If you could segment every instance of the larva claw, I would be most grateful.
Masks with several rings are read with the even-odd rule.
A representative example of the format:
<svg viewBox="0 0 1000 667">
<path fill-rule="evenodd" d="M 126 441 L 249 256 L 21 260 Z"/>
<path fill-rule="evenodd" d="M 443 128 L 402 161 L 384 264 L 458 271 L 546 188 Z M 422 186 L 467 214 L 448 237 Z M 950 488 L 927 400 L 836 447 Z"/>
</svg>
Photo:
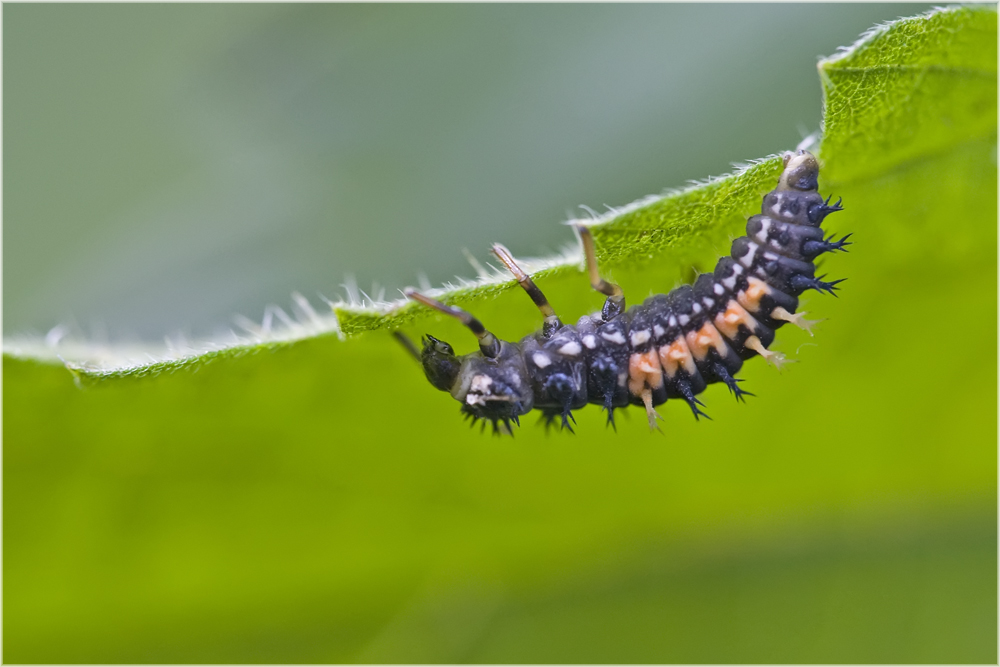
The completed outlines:
<svg viewBox="0 0 1000 667">
<path fill-rule="evenodd" d="M 776 320 L 786 321 L 806 331 L 810 336 L 814 335 L 811 328 L 822 320 L 806 320 L 803 316 L 807 313 L 790 313 L 782 307 L 778 307 L 771 311 L 771 317 Z"/>
<path fill-rule="evenodd" d="M 746 347 L 755 351 L 769 363 L 773 365 L 780 370 L 783 365 L 790 362 L 785 356 L 779 352 L 766 349 L 756 336 L 751 336 L 745 343 Z"/>
<path fill-rule="evenodd" d="M 646 411 L 649 424 L 651 431 L 656 430 L 662 430 L 657 423 L 658 420 L 662 420 L 662 416 L 656 411 L 652 404 L 652 391 L 647 387 L 642 390 L 641 395 Z"/>
</svg>

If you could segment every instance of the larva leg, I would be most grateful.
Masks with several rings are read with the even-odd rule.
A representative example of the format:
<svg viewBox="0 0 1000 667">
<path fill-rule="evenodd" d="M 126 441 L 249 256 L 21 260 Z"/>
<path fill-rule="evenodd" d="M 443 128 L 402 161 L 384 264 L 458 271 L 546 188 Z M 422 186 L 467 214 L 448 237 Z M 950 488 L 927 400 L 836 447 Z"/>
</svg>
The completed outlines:
<svg viewBox="0 0 1000 667">
<path fill-rule="evenodd" d="M 407 297 L 428 306 L 457 319 L 473 333 L 479 341 L 479 346 L 482 353 L 487 358 L 494 359 L 500 354 L 501 348 L 499 340 L 483 326 L 481 322 L 469 313 L 457 307 L 446 305 L 413 289 L 408 289 L 403 292 Z"/>
<path fill-rule="evenodd" d="M 580 235 L 585 256 L 587 268 L 592 286 L 595 290 L 608 297 L 602 310 L 602 317 L 605 321 L 609 321 L 624 311 L 626 306 L 623 290 L 617 285 L 604 280 L 600 275 L 596 257 L 596 252 L 593 237 L 588 228 L 583 225 L 576 225 L 576 229 Z"/>
<path fill-rule="evenodd" d="M 525 272 L 519 266 L 508 249 L 500 244 L 494 244 L 492 251 L 512 274 L 520 285 L 524 289 L 543 315 L 544 319 L 543 326 L 543 335 L 548 337 L 562 327 L 562 323 L 543 293 Z"/>
<path fill-rule="evenodd" d="M 779 369 L 788 361 L 783 354 L 765 348 L 757 336 L 750 336 L 745 343 L 746 347 L 755 351 L 769 363 Z"/>
<path fill-rule="evenodd" d="M 642 390 L 641 395 L 647 414 L 650 430 L 661 430 L 657 424 L 657 420 L 661 420 L 662 418 L 652 405 L 652 390 L 647 387 Z"/>
<path fill-rule="evenodd" d="M 806 313 L 790 313 L 785 309 L 781 307 L 777 307 L 772 310 L 770 317 L 774 319 L 788 322 L 806 331 L 810 336 L 814 335 L 811 328 L 822 320 L 807 320 L 803 318 Z"/>
</svg>

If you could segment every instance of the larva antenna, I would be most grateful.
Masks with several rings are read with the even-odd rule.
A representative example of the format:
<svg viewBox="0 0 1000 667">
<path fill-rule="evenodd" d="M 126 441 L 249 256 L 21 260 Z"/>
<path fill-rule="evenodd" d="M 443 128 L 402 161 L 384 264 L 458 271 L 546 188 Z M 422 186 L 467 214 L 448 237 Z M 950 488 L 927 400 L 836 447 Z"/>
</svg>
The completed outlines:
<svg viewBox="0 0 1000 667">
<path fill-rule="evenodd" d="M 500 342 L 494 335 L 485 328 L 481 322 L 469 313 L 457 307 L 446 305 L 411 288 L 407 288 L 404 293 L 407 297 L 457 319 L 473 333 L 479 341 L 480 350 L 485 357 L 495 359 L 500 353 Z"/>
</svg>

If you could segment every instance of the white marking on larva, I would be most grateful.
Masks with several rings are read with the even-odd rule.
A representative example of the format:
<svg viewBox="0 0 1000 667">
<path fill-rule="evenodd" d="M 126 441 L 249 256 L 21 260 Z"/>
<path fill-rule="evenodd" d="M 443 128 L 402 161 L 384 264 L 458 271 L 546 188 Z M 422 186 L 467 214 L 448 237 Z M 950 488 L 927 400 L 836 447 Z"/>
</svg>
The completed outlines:
<svg viewBox="0 0 1000 667">
<path fill-rule="evenodd" d="M 702 308 L 698 303 L 694 303 L 693 305 L 692 303 L 692 310 L 694 314 L 697 314 L 701 312 Z"/>
<path fill-rule="evenodd" d="M 743 272 L 743 267 L 738 265 L 739 264 L 735 264 L 733 265 L 734 275 L 741 275 Z"/>
<path fill-rule="evenodd" d="M 736 280 L 736 276 L 731 276 L 723 280 L 723 284 L 731 290 L 735 289 Z"/>
<path fill-rule="evenodd" d="M 707 297 L 703 297 L 702 301 L 708 309 L 709 308 L 713 307 L 713 306 L 715 302 L 711 299 Z"/>
<path fill-rule="evenodd" d="M 758 248 L 757 244 L 750 242 L 748 243 L 749 247 L 747 253 L 743 256 L 738 259 L 739 263 L 749 268 L 753 264 L 753 260 L 756 252 Z"/>
<path fill-rule="evenodd" d="M 779 259 L 777 255 L 773 254 L 774 253 L 765 252 L 763 256 L 765 260 L 770 261 L 775 261 Z"/>
<path fill-rule="evenodd" d="M 655 324 L 653 329 L 654 335 L 658 338 L 664 335 L 665 331 L 661 325 Z"/>
<path fill-rule="evenodd" d="M 772 206 L 772 210 L 774 214 L 779 215 L 780 215 L 781 209 L 781 204 L 780 200 Z"/>
<path fill-rule="evenodd" d="M 677 326 L 677 320 L 676 316 L 672 315 L 671 315 L 668 322 L 669 326 L 673 327 Z"/>
<path fill-rule="evenodd" d="M 542 352 L 536 352 L 532 355 L 532 359 L 536 366 L 543 369 L 547 367 L 552 363 L 550 358 Z"/>
<path fill-rule="evenodd" d="M 723 286 L 718 283 L 714 283 L 713 287 L 713 291 L 716 295 L 720 296 L 724 294 L 725 290 Z"/>
<path fill-rule="evenodd" d="M 490 394 L 490 388 L 493 383 L 493 379 L 487 375 L 480 374 L 473 377 L 471 382 L 469 391 L 466 396 L 466 403 L 469 405 L 485 405 L 486 400 L 485 395 Z"/>
<path fill-rule="evenodd" d="M 595 349 L 596 345 L 596 338 L 592 335 L 586 335 L 582 340 L 584 345 L 589 349 Z"/>
<path fill-rule="evenodd" d="M 683 326 L 687 325 L 690 320 L 690 318 L 686 315 L 682 314 L 678 316 L 679 318 L 680 325 Z"/>
<path fill-rule="evenodd" d="M 616 331 L 610 334 L 606 332 L 602 333 L 601 336 L 604 340 L 620 345 L 625 344 L 626 340 L 620 331 Z"/>
<path fill-rule="evenodd" d="M 766 242 L 768 237 L 767 230 L 763 228 L 753 237 L 757 240 L 762 243 Z"/>
<path fill-rule="evenodd" d="M 574 356 L 578 355 L 582 351 L 582 347 L 577 341 L 572 341 L 565 344 L 557 350 L 559 353 L 566 356 Z"/>
<path fill-rule="evenodd" d="M 633 346 L 640 345 L 647 342 L 650 338 L 651 334 L 649 330 L 642 330 L 638 331 L 631 332 L 631 342 Z"/>
<path fill-rule="evenodd" d="M 490 387 L 493 383 L 493 379 L 487 375 L 480 374 L 473 377 L 471 382 L 470 391 L 477 393 L 488 393 Z"/>
</svg>

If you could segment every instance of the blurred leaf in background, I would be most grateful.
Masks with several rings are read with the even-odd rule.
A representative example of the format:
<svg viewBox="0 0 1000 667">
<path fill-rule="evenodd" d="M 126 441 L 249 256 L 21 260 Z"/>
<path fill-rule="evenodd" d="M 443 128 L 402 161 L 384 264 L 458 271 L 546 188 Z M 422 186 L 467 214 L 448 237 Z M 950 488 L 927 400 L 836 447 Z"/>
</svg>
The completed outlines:
<svg viewBox="0 0 1000 667">
<path fill-rule="evenodd" d="M 725 171 L 726 160 L 765 155 L 798 143 L 785 112 L 799 103 L 806 128 L 815 126 L 819 99 L 778 68 L 808 63 L 813 86 L 827 93 L 821 191 L 843 196 L 847 207 L 830 229 L 855 232 L 853 251 L 823 268 L 847 281 L 840 300 L 812 296 L 805 308 L 827 318 L 814 339 L 782 329 L 779 346 L 802 361 L 780 376 L 757 361 L 744 371 L 755 400 L 739 406 L 718 387 L 705 394 L 715 421 L 694 423 L 686 409 L 665 405 L 666 437 L 648 434 L 641 418 L 607 432 L 596 409 L 582 412 L 575 439 L 526 426 L 512 439 L 491 439 L 464 427 L 450 398 L 434 391 L 384 331 L 349 339 L 319 337 L 164 373 L 75 382 L 62 366 L 4 355 L 4 659 L 9 662 L 996 662 L 997 179 L 996 162 L 996 10 L 955 8 L 893 24 L 819 67 L 794 49 L 832 51 L 871 23 L 913 9 L 902 6 L 518 7 L 28 6 L 5 7 L 5 312 L 18 326 L 44 328 L 59 306 L 38 276 L 89 294 L 87 313 L 113 302 L 140 333 L 199 318 L 179 287 L 247 283 L 221 250 L 244 242 L 274 251 L 341 252 L 339 263 L 384 257 L 373 276 L 406 284 L 421 266 L 452 273 L 453 248 L 504 238 L 536 252 L 566 235 L 544 201 L 620 203 L 690 177 Z M 173 106 L 145 110 L 169 128 L 181 102 L 209 98 L 190 144 L 144 133 L 146 114 L 117 104 L 108 91 L 129 76 L 150 81 Z M 205 299 L 216 314 L 324 280 L 280 269 L 298 263 L 319 276 L 333 268 L 303 254 L 291 262 L 253 263 L 247 296 Z M 515 339 L 537 326 L 537 315 L 522 294 L 508 293 L 474 307 L 498 334 Z M 45 96 L 74 95 L 94 122 L 62 128 L 78 162 L 57 160 L 60 135 L 39 143 L 30 130 L 61 114 L 59 104 L 30 106 Z M 677 268 L 666 256 L 614 267 L 632 300 L 672 287 Z M 543 285 L 568 320 L 599 304 L 580 274 L 564 273 Z M 313 236 L 297 220 L 320 185 L 331 190 L 324 219 L 338 222 Z M 116 211 L 86 197 L 108 176 L 139 203 Z M 52 74 L 90 65 L 94 76 L 76 87 L 29 72 L 44 52 Z M 180 155 L 183 145 L 210 151 L 226 169 L 202 174 Z M 54 55 L 100 30 L 115 34 L 70 63 Z M 411 330 L 467 340 L 454 323 L 427 318 Z M 126 158 L 76 169 L 109 145 Z M 133 307 L 141 295 L 152 313 L 168 291 L 167 320 Z M 184 275 L 170 292 L 157 265 Z M 385 102 L 348 109 L 335 103 L 359 97 Z M 156 209 L 164 226 L 132 227 Z M 613 75 L 623 53 L 635 80 Z M 156 78 L 141 67 L 144 52 L 161 67 Z M 692 153 L 681 161 L 669 148 L 690 141 Z M 649 44 L 685 50 L 669 61 Z M 452 187 L 438 190 L 419 180 L 445 177 Z M 92 217 L 56 215 L 61 202 Z M 387 232 L 378 219 L 414 221 Z M 158 188 L 173 173 L 175 195 Z M 341 172 L 309 164 L 352 164 Z"/>
</svg>

